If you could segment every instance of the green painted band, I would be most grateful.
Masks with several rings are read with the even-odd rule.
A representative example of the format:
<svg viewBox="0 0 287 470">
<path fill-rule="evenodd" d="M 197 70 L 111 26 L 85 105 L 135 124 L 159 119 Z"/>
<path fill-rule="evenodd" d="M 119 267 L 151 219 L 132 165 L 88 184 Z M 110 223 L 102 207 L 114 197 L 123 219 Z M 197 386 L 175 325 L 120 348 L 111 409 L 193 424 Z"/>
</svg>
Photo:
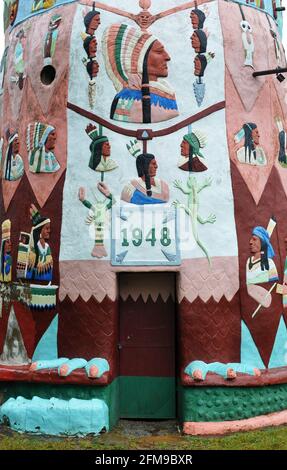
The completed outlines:
<svg viewBox="0 0 287 470">
<path fill-rule="evenodd" d="M 179 387 L 179 410 L 181 422 L 214 422 L 240 420 L 263 415 L 287 409 L 287 384 L 283 384 L 264 387 Z"/>
</svg>

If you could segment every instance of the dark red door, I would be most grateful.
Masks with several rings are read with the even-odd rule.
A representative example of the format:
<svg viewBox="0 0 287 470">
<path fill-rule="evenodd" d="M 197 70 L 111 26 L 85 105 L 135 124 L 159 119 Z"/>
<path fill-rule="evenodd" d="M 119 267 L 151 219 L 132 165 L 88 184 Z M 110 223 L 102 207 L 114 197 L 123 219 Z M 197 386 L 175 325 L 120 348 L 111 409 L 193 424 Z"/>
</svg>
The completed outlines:
<svg viewBox="0 0 287 470">
<path fill-rule="evenodd" d="M 143 418 L 175 418 L 175 302 L 174 298 L 175 276 L 171 273 L 128 273 L 120 276 L 120 339 L 119 343 L 120 353 L 121 413 L 122 417 Z"/>
</svg>

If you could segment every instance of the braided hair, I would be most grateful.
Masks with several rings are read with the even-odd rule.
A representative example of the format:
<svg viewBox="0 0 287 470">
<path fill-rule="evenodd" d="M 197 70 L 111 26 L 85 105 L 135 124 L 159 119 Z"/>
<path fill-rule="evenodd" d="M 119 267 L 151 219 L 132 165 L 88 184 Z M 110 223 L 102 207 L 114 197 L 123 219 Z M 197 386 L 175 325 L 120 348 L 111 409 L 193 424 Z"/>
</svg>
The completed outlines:
<svg viewBox="0 0 287 470">
<path fill-rule="evenodd" d="M 155 157 L 153 154 L 145 153 L 140 155 L 139 155 L 136 160 L 136 165 L 139 178 L 140 177 L 145 177 L 145 182 L 147 194 L 147 196 L 152 197 L 151 185 L 151 181 L 149 173 L 149 168 L 151 161 L 155 159 Z"/>
</svg>

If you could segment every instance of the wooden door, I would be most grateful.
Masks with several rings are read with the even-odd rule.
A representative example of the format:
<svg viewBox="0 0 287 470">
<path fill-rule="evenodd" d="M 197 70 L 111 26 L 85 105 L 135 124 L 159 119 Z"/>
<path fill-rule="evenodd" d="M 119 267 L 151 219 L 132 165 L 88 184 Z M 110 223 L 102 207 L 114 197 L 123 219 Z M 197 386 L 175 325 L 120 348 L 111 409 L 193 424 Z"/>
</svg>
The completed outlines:
<svg viewBox="0 0 287 470">
<path fill-rule="evenodd" d="M 120 355 L 120 387 L 121 417 L 159 419 L 174 418 L 176 413 L 175 376 L 175 276 L 171 273 L 129 273 L 120 276 L 120 339 L 119 343 Z"/>
</svg>

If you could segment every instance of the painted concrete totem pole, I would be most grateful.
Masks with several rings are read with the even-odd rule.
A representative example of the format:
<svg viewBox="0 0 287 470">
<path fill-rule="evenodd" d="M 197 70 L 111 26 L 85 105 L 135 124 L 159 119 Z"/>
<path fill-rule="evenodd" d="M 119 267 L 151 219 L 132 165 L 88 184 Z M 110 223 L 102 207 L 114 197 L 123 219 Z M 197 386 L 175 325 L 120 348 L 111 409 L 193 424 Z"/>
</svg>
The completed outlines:
<svg viewBox="0 0 287 470">
<path fill-rule="evenodd" d="M 224 0 L 105 0 L 4 0 L 5 50 L 0 68 L 1 253 L 0 258 L 0 420 L 7 416 L 15 430 L 56 434 L 89 434 L 111 429 L 120 418 L 177 419 L 186 434 L 214 434 L 268 424 L 285 424 L 287 388 L 287 313 L 286 258 L 287 162 L 286 158 L 287 90 L 284 79 L 286 60 L 281 40 L 282 24 L 282 1 Z"/>
</svg>

